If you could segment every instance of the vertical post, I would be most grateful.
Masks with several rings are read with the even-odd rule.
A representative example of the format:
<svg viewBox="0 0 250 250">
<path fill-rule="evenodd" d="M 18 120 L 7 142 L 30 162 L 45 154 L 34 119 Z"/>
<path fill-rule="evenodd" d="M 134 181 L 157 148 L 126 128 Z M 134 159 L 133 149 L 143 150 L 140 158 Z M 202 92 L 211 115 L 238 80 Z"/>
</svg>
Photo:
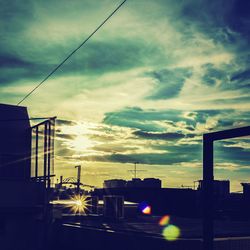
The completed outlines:
<svg viewBox="0 0 250 250">
<path fill-rule="evenodd" d="M 39 138 L 38 136 L 39 130 L 38 125 L 35 130 L 36 135 L 35 140 L 35 176 L 37 182 L 38 172 L 38 142 Z"/>
<path fill-rule="evenodd" d="M 45 123 L 44 126 L 44 183 L 46 189 L 47 186 L 46 184 L 47 180 L 47 123 Z"/>
<path fill-rule="evenodd" d="M 213 189 L 214 176 L 213 175 L 213 141 L 207 134 L 203 135 L 203 185 L 202 189 L 203 203 L 203 250 L 213 250 L 213 240 L 214 236 L 213 219 L 214 210 L 213 197 L 214 190 Z"/>
<path fill-rule="evenodd" d="M 50 175 L 51 170 L 50 172 L 51 168 L 51 122 L 49 119 L 48 126 L 48 160 L 47 158 L 48 162 L 48 190 L 50 191 L 51 182 L 50 177 L 51 173 Z"/>
<path fill-rule="evenodd" d="M 55 130 L 55 118 L 54 116 L 51 120 L 51 127 L 52 125 L 51 132 L 51 160 L 52 172 L 54 175 L 54 146 Z"/>
</svg>

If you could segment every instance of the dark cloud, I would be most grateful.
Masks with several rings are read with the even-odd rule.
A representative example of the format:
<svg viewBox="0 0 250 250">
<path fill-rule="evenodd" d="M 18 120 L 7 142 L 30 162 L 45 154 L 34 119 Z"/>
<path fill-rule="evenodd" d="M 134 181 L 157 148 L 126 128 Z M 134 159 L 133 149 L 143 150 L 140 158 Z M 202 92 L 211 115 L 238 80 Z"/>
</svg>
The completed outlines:
<svg viewBox="0 0 250 250">
<path fill-rule="evenodd" d="M 113 135 L 109 135 L 105 134 L 106 135 L 101 134 L 95 134 L 89 135 L 89 139 L 96 141 L 103 142 L 111 141 L 115 141 L 116 140 L 115 136 L 115 132 Z M 98 133 L 98 131 L 96 132 Z"/>
<path fill-rule="evenodd" d="M 0 79 L 0 84 L 2 85 L 6 85 L 10 83 L 13 83 L 17 81 L 30 80 L 34 80 L 34 81 L 42 78 L 45 74 L 47 72 L 55 65 L 44 64 L 40 64 L 35 62 L 32 62 L 22 58 L 21 56 L 15 55 L 11 55 L 1 54 L 0 52 L 0 74 L 1 72 Z"/>
<path fill-rule="evenodd" d="M 214 24 L 215 25 L 222 24 L 225 17 L 226 12 L 230 11 L 232 7 L 232 0 L 214 0 L 210 1 L 206 0 L 200 0 L 196 1 L 185 1 L 181 8 L 181 12 L 185 18 L 192 20 L 194 22 L 199 22 L 200 24 L 207 25 L 205 24 L 210 25 Z"/>
<path fill-rule="evenodd" d="M 132 128 L 138 130 L 133 133 L 140 138 L 156 140 L 163 139 L 171 139 L 171 136 L 181 139 L 185 137 L 190 138 L 190 136 L 196 136 L 197 124 L 205 124 L 204 125 L 208 131 L 215 131 L 242 126 L 248 126 L 250 121 L 250 116 L 249 112 L 243 111 L 238 111 L 233 109 L 211 110 L 196 110 L 184 115 L 185 111 L 175 110 L 158 111 L 156 110 L 144 110 L 134 107 L 128 108 L 115 112 L 106 113 L 105 117 L 103 121 L 106 124 Z M 208 119 L 214 118 L 214 123 L 210 124 L 207 124 Z M 174 130 L 175 131 L 173 135 L 170 133 Z M 171 128 L 169 131 L 167 127 Z M 201 131 L 197 134 L 200 135 Z M 165 122 L 166 126 L 163 126 Z"/>
<path fill-rule="evenodd" d="M 139 108 L 133 107 L 128 107 L 124 109 L 116 112 L 112 112 L 106 113 L 103 122 L 110 125 L 114 125 L 133 128 L 139 129 L 143 131 L 154 132 L 164 132 L 165 128 L 163 128 L 155 123 L 155 121 L 161 121 L 174 124 L 180 121 L 185 121 L 189 125 L 195 124 L 195 121 L 183 117 L 183 111 L 177 110 L 172 110 L 160 111 L 152 109 L 148 110 L 143 110 Z"/>
<path fill-rule="evenodd" d="M 218 126 L 222 128 L 231 127 L 233 127 L 233 125 L 235 121 L 235 120 L 228 118 L 224 119 L 219 119 L 218 122 Z"/>
<path fill-rule="evenodd" d="M 156 133 L 140 131 L 141 130 L 133 132 L 133 134 L 141 138 L 147 139 L 158 140 L 177 140 L 181 139 L 185 137 L 185 135 L 178 133 Z"/>
<path fill-rule="evenodd" d="M 250 2 L 247 0 L 235 0 L 237 1 L 233 1 L 233 5 L 230 11 L 226 17 L 226 20 L 230 28 L 236 32 L 240 33 L 242 36 L 249 40 L 250 40 L 250 14 L 249 16 Z"/>
<path fill-rule="evenodd" d="M 187 126 L 185 127 L 187 130 L 194 131 L 195 131 L 195 128 L 191 126 Z"/>
<path fill-rule="evenodd" d="M 193 162 L 202 160 L 202 143 L 199 144 L 171 145 L 168 144 L 164 145 L 160 145 L 158 144 L 152 145 L 152 149 L 162 150 L 162 153 L 149 153 L 131 154 L 133 153 L 126 154 L 122 153 L 109 154 L 102 156 L 94 155 L 96 156 L 91 156 L 83 157 L 82 160 L 97 161 L 115 162 L 126 163 L 134 163 L 136 160 L 142 164 L 148 164 L 152 165 L 156 164 L 163 165 L 168 165 L 175 164 L 183 162 Z"/>
<path fill-rule="evenodd" d="M 222 117 L 226 117 L 230 114 L 234 113 L 236 111 L 232 109 L 229 109 L 215 110 L 211 110 L 207 109 L 209 110 L 196 110 L 196 119 L 195 117 L 196 122 L 202 123 L 202 124 L 206 123 L 207 119 L 213 117 L 218 117 L 219 120 Z"/>
<path fill-rule="evenodd" d="M 63 125 L 69 126 L 73 126 L 77 124 L 75 121 L 62 119 L 56 119 L 56 124 L 60 126 Z"/>
<path fill-rule="evenodd" d="M 184 137 L 189 138 L 194 138 L 198 135 L 196 134 L 188 133 L 184 135 L 186 136 Z"/>
<path fill-rule="evenodd" d="M 88 44 L 86 49 L 76 54 L 56 72 L 56 76 L 60 76 L 103 74 L 101 73 L 120 71 L 130 69 L 137 66 L 143 66 L 148 57 L 147 51 L 151 51 L 152 55 L 157 54 L 157 48 L 151 48 L 151 45 L 147 45 L 141 40 L 137 40 L 135 41 L 127 39 L 115 39 L 107 42 L 101 41 L 93 41 L 89 44 Z M 60 63 L 63 58 L 62 55 L 67 55 L 73 48 L 63 48 L 62 46 L 52 45 L 48 48 L 41 50 L 29 49 L 34 52 L 29 56 L 27 53 L 22 55 L 11 52 L 8 54 L 0 51 L 0 73 L 1 71 L 0 83 L 5 84 L 14 82 L 20 80 L 37 80 L 43 77 Z M 51 55 L 54 54 L 53 60 L 51 60 Z"/>
<path fill-rule="evenodd" d="M 60 138 L 66 140 L 73 140 L 78 136 L 74 135 L 68 134 L 57 133 L 56 136 L 56 138 Z"/>
<path fill-rule="evenodd" d="M 202 83 L 204 83 L 210 86 L 211 86 L 215 85 L 217 80 L 223 81 L 223 83 L 228 82 L 227 75 L 224 71 L 217 68 L 215 68 L 213 64 L 206 64 L 202 66 L 205 70 L 205 73 L 202 78 Z"/>
<path fill-rule="evenodd" d="M 13 55 L 3 54 L 2 54 L 0 58 L 0 67 L 18 67 L 23 68 L 28 66 L 28 67 L 32 65 L 31 63 L 24 60 L 23 59 Z"/>
<path fill-rule="evenodd" d="M 185 155 L 189 154 L 189 160 L 192 161 L 196 159 L 201 159 L 202 149 L 202 141 L 203 140 L 199 139 L 199 143 L 195 144 L 187 144 L 189 143 L 183 144 L 168 144 L 168 143 L 161 145 L 163 144 L 158 144 L 152 145 L 152 147 L 153 149 L 166 151 L 171 155 L 177 154 L 177 155 L 181 154 Z M 192 154 L 189 153 L 192 152 Z"/>
<path fill-rule="evenodd" d="M 219 89 L 217 90 L 222 91 L 235 90 L 240 91 L 243 93 L 249 92 L 250 78 L 250 71 L 248 67 L 246 59 L 241 61 L 240 63 L 237 62 L 237 58 L 234 60 L 229 64 L 223 64 L 219 66 L 219 67 L 212 64 L 211 63 L 203 65 L 202 68 L 204 69 L 204 73 L 201 79 L 202 83 L 209 86 L 213 86 L 217 85 Z M 235 68 L 235 64 L 238 64 L 238 69 Z"/>
<path fill-rule="evenodd" d="M 101 152 L 110 153 L 124 153 L 129 150 L 136 150 L 137 148 L 136 146 L 132 147 L 127 146 L 122 143 L 111 143 L 113 144 L 103 143 L 105 144 L 97 145 L 91 148 L 93 150 Z"/>
<path fill-rule="evenodd" d="M 109 40 L 108 42 L 103 42 L 99 41 L 99 42 L 92 41 L 88 46 L 88 51 L 85 57 L 83 53 L 83 59 L 85 59 L 87 68 L 98 71 L 110 71 L 123 70 L 135 67 L 136 66 L 143 65 L 145 60 L 149 56 L 145 52 L 147 51 L 150 55 L 154 56 L 158 51 L 157 47 L 150 45 L 145 44 L 143 40 L 137 39 L 138 40 L 120 39 L 113 40 Z"/>
<path fill-rule="evenodd" d="M 244 81 L 250 80 L 250 69 L 247 69 L 243 71 L 235 74 L 231 77 L 231 81 L 233 81 L 237 80 L 241 82 Z"/>
<path fill-rule="evenodd" d="M 233 72 L 230 77 L 231 77 L 229 84 L 223 86 L 224 89 L 229 90 L 239 90 L 243 93 L 249 93 L 250 89 L 250 70 L 243 67 L 244 68 L 239 71 Z"/>
<path fill-rule="evenodd" d="M 161 154 L 114 154 L 102 156 L 97 155 L 95 156 L 91 156 L 81 157 L 81 160 L 88 161 L 110 162 L 129 163 L 140 162 L 141 164 L 160 165 L 165 165 L 184 162 L 186 161 L 190 161 L 190 157 L 186 154 L 178 155 L 178 157 L 176 157 L 176 153 L 172 154 L 168 154 L 165 153 Z"/>
<path fill-rule="evenodd" d="M 170 69 L 172 70 L 165 69 L 148 73 L 148 75 L 152 77 L 156 80 L 157 86 L 156 86 L 154 91 L 151 95 L 146 98 L 151 99 L 166 99 L 175 97 L 178 95 L 182 88 L 186 79 L 187 78 L 191 76 L 191 71 L 190 69 L 182 68 L 179 68 L 175 69 Z"/>
<path fill-rule="evenodd" d="M 0 2 L 1 6 L 0 11 L 0 16 L 1 24 L 0 28 L 1 32 L 7 32 L 6 35 L 9 34 L 17 34 L 25 28 L 27 24 L 34 20 L 33 5 L 34 1 L 30 0 L 24 1 L 11 1 L 1 0 Z M 1 39 L 1 42 L 6 42 L 7 38 L 6 36 L 4 39 Z"/>
<path fill-rule="evenodd" d="M 167 165 L 184 162 L 189 162 L 198 161 L 202 159 L 202 143 L 198 144 L 171 145 L 167 144 L 163 145 L 156 144 L 152 144 L 151 146 L 153 150 L 161 150 L 163 153 L 126 153 L 127 150 L 132 151 L 137 149 L 136 145 L 133 147 L 129 147 L 121 143 L 113 144 L 104 144 L 91 148 L 101 152 L 101 154 L 81 156 L 77 156 L 78 160 L 88 161 L 107 162 L 132 163 L 137 161 L 143 164 L 148 164 L 152 165 L 156 164 L 163 165 Z M 56 154 L 67 159 L 72 159 L 73 155 L 72 150 L 60 146 L 59 144 L 56 151 Z M 192 154 L 189 153 L 192 152 Z"/>
<path fill-rule="evenodd" d="M 228 45 L 237 43 L 240 38 L 236 36 L 239 35 L 244 39 L 249 40 L 250 36 L 249 23 L 250 19 L 249 12 L 249 0 L 199 0 L 197 1 L 186 1 L 181 5 L 180 9 L 181 9 L 180 13 L 182 18 L 186 21 L 186 24 L 194 26 L 205 34 L 211 37 L 216 41 Z M 230 32 L 231 29 L 234 32 Z"/>
<path fill-rule="evenodd" d="M 229 105 L 230 104 L 238 104 L 243 103 L 248 104 L 249 102 L 249 98 L 250 100 L 249 96 L 242 96 L 244 97 L 239 97 L 227 99 L 224 98 L 218 99 L 213 100 L 213 103 L 216 104 L 221 104 L 221 105 L 225 104 Z"/>
<path fill-rule="evenodd" d="M 238 147 L 240 146 L 235 145 L 235 143 L 231 144 L 226 144 L 231 146 L 224 146 L 225 142 L 224 141 L 222 142 L 217 142 L 215 143 L 214 152 L 214 156 L 215 162 L 221 163 L 227 161 L 225 162 L 229 162 L 242 165 L 243 166 L 249 166 L 250 158 L 250 152 L 243 147 Z M 239 141 L 240 143 L 240 138 Z"/>
<path fill-rule="evenodd" d="M 242 138 L 237 138 L 229 140 L 224 140 L 219 143 L 220 146 L 225 146 L 225 147 L 229 146 L 240 148 L 244 150 L 244 151 L 246 150 L 250 151 L 250 149 L 244 149 L 244 146 L 240 143 L 246 143 L 250 145 L 250 139 L 246 138 L 248 137 L 244 137 Z"/>
</svg>

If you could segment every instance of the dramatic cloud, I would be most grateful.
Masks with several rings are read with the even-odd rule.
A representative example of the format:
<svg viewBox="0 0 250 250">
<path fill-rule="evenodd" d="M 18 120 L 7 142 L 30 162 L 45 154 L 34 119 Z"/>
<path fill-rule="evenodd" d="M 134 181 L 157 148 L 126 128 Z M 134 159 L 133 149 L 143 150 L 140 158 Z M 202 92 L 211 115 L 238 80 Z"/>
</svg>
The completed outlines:
<svg viewBox="0 0 250 250">
<path fill-rule="evenodd" d="M 134 134 L 135 135 L 139 137 L 141 137 L 147 139 L 164 140 L 175 140 L 180 139 L 186 136 L 182 135 L 184 134 L 176 133 L 154 133 L 139 131 L 135 131 Z"/>
<path fill-rule="evenodd" d="M 28 107 L 31 117 L 57 116 L 56 161 L 57 174 L 70 175 L 72 171 L 67 167 L 86 160 L 93 170 L 87 170 L 86 174 L 90 181 L 100 185 L 105 177 L 131 178 L 126 172 L 134 161 L 138 161 L 150 170 L 147 176 L 164 176 L 167 168 L 172 179 L 167 182 L 174 186 L 174 181 L 179 184 L 178 174 L 185 173 L 185 181 L 191 181 L 201 177 L 202 155 L 202 133 L 250 125 L 250 71 L 249 67 L 250 57 L 250 30 L 249 1 L 241 0 L 188 0 L 184 1 L 162 0 L 127 1 L 119 11 L 79 50 L 49 79 L 21 104 Z M 3 103 L 16 104 L 30 91 L 91 33 L 110 13 L 120 3 L 109 0 L 101 1 L 86 0 L 64 1 L 46 0 L 10 1 L 0 0 L 1 5 L 0 14 L 0 98 Z M 216 144 L 216 162 L 220 178 L 224 178 L 227 166 L 231 173 L 230 178 L 245 179 L 244 175 L 249 174 L 249 141 L 244 139 L 225 141 Z M 94 178 L 100 172 L 100 177 Z"/>
</svg>

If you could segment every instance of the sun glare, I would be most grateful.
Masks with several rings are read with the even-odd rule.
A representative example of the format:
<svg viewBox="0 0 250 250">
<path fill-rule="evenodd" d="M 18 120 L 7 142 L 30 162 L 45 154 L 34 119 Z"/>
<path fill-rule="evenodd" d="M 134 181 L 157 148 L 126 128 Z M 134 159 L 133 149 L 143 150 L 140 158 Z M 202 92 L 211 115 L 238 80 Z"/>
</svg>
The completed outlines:
<svg viewBox="0 0 250 250">
<path fill-rule="evenodd" d="M 86 136 L 80 135 L 78 136 L 70 142 L 70 144 L 71 148 L 75 150 L 76 151 L 80 151 L 90 148 L 95 145 L 93 141 L 89 140 Z"/>
<path fill-rule="evenodd" d="M 92 124 L 86 123 L 81 123 L 71 126 L 62 126 L 61 128 L 61 132 L 64 134 L 70 135 L 73 137 L 65 142 L 64 145 L 75 151 L 81 152 L 86 150 L 89 149 L 95 145 L 96 145 L 96 142 L 90 139 L 89 138 L 88 136 L 94 133 L 93 130 L 96 127 Z"/>
<path fill-rule="evenodd" d="M 88 212 L 90 207 L 91 206 L 89 202 L 88 196 L 78 194 L 71 197 L 70 202 L 65 206 L 70 207 L 71 212 L 75 214 L 86 214 L 87 210 Z"/>
</svg>

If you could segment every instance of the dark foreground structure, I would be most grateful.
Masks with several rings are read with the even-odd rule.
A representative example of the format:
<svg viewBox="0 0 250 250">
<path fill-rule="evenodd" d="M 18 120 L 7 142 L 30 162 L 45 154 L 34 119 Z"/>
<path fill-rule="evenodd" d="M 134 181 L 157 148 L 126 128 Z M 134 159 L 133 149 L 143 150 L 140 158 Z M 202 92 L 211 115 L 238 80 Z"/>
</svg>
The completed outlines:
<svg viewBox="0 0 250 250">
<path fill-rule="evenodd" d="M 87 249 L 92 250 L 109 249 L 113 250 L 117 249 L 146 250 L 156 249 L 175 250 L 203 250 L 202 229 L 202 219 L 187 218 L 171 216 L 170 223 L 178 226 L 181 230 L 181 237 L 174 239 L 165 238 L 162 234 L 162 230 L 164 230 L 164 226 L 160 226 L 158 222 L 161 217 L 150 216 L 146 217 L 140 216 L 135 219 L 131 219 L 116 221 L 101 217 L 91 216 L 72 217 L 64 218 L 62 223 L 54 224 L 54 230 L 49 243 L 50 249 L 73 249 L 80 250 Z M 248 250 L 250 246 L 249 230 L 250 222 L 239 223 L 235 221 L 221 223 L 221 221 L 215 221 L 216 235 L 214 242 L 214 249 L 219 250 Z"/>
<path fill-rule="evenodd" d="M 213 144 L 215 141 L 240 137 L 246 136 L 250 136 L 250 126 L 238 128 L 227 130 L 216 132 L 205 134 L 203 136 L 203 179 L 204 183 L 203 196 L 203 236 L 204 250 L 212 250 L 213 248 L 214 228 L 213 224 L 214 210 L 213 188 L 214 180 L 214 167 L 213 163 L 214 157 L 214 153 Z"/>
<path fill-rule="evenodd" d="M 50 222 L 50 211 L 48 202 L 49 196 L 49 189 L 48 184 L 50 181 L 50 174 L 49 167 L 53 160 L 52 140 L 54 119 L 44 121 L 33 128 L 30 124 L 30 120 L 26 107 L 0 104 L 0 250 L 24 250 L 45 249 L 47 230 Z M 31 133 L 35 127 L 35 134 Z M 34 164 L 34 168 L 30 167 Z M 31 144 L 34 140 L 34 145 Z"/>
<path fill-rule="evenodd" d="M 213 171 L 213 141 L 228 138 L 239 136 L 249 135 L 249 127 L 213 133 L 204 135 L 204 166 L 203 187 L 197 198 L 197 192 L 191 189 L 163 189 L 159 187 L 151 186 L 152 180 L 146 180 L 147 192 L 139 187 L 126 189 L 114 189 L 112 194 L 97 190 L 95 196 L 105 196 L 109 206 L 108 212 L 103 206 L 103 213 L 92 210 L 92 214 L 84 215 L 63 214 L 50 203 L 52 191 L 51 185 L 53 176 L 54 136 L 55 118 L 46 119 L 32 127 L 26 108 L 18 106 L 0 104 L 0 244 L 0 250 L 67 250 L 71 249 L 78 250 L 95 250 L 104 249 L 115 250 L 119 249 L 142 250 L 156 249 L 175 250 L 210 250 L 214 249 L 225 250 L 250 250 L 250 223 L 245 216 L 242 221 L 228 219 L 214 218 L 214 212 L 215 197 L 213 191 L 214 186 Z M 166 237 L 162 234 L 164 227 L 159 224 L 159 220 L 164 213 L 170 214 L 170 223 L 179 227 L 181 234 L 177 237 Z M 149 213 L 132 217 L 126 216 L 126 211 L 132 211 L 134 204 L 142 200 L 146 200 L 153 204 L 152 209 L 153 215 Z M 116 201 L 117 207 L 122 206 L 124 198 L 128 201 L 135 201 L 124 213 L 117 213 L 116 207 L 111 201 Z M 203 196 L 203 214 L 198 212 L 202 210 L 200 205 L 189 201 L 199 201 Z M 244 193 L 249 194 L 249 184 L 243 183 Z M 238 201 L 239 196 L 234 196 L 232 200 Z M 204 219 L 202 237 L 202 215 Z M 112 210 L 118 217 L 112 217 Z M 249 204 L 248 197 L 245 201 Z M 107 198 L 108 194 L 112 198 Z"/>
</svg>

